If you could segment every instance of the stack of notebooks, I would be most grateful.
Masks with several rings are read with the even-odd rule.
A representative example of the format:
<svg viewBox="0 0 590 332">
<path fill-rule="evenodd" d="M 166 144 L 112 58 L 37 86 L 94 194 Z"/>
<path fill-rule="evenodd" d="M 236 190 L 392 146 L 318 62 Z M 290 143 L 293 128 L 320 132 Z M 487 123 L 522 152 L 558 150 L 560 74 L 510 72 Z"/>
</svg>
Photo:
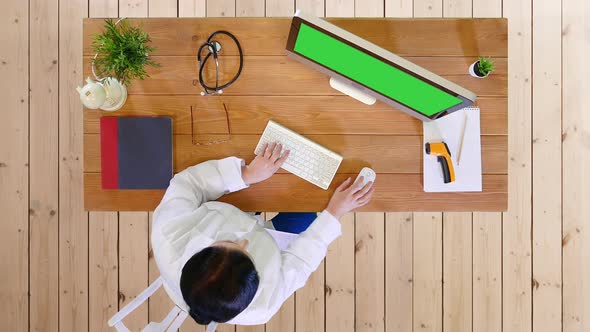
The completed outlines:
<svg viewBox="0 0 590 332">
<path fill-rule="evenodd" d="M 173 175 L 172 134 L 172 120 L 168 117 L 101 117 L 100 122 L 102 188 L 114 190 L 123 189 L 166 189 Z"/>
</svg>

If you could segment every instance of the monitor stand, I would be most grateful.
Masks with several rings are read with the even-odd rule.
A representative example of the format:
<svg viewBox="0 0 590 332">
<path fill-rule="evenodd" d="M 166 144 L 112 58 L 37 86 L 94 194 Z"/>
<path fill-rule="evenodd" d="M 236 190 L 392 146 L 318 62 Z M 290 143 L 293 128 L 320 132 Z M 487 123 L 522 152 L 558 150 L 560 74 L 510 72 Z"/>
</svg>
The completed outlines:
<svg viewBox="0 0 590 332">
<path fill-rule="evenodd" d="M 334 77 L 330 77 L 330 86 L 335 89 L 363 103 L 368 105 L 372 105 L 376 103 L 376 98 L 372 97 L 372 96 L 365 93 L 344 80 Z"/>
</svg>

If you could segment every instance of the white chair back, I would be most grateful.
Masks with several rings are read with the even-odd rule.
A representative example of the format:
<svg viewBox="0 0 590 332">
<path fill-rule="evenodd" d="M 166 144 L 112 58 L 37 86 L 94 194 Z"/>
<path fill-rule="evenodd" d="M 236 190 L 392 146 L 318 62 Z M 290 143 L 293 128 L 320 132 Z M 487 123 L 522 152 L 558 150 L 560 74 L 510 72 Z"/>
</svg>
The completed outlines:
<svg viewBox="0 0 590 332">
<path fill-rule="evenodd" d="M 115 327 L 118 332 L 130 332 L 128 328 L 123 324 L 123 319 L 143 303 L 163 285 L 163 279 L 159 277 L 141 293 L 124 307 L 108 321 L 108 326 Z M 176 305 L 161 322 L 150 322 L 141 332 L 170 332 L 177 331 L 189 314 Z"/>
</svg>

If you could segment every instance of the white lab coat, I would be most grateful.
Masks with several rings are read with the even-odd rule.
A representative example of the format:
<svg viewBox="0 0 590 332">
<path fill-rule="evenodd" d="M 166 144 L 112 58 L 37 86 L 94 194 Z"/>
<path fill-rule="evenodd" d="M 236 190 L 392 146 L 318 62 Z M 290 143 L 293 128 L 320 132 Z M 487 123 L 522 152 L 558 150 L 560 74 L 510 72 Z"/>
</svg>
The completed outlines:
<svg viewBox="0 0 590 332">
<path fill-rule="evenodd" d="M 226 240 L 249 239 L 247 250 L 252 257 L 260 279 L 258 290 L 250 305 L 240 314 L 227 323 L 233 324 L 246 325 L 265 324 L 278 311 L 284 301 L 299 288 L 303 287 L 311 273 L 316 270 L 326 254 L 329 244 L 342 234 L 339 221 L 326 211 L 322 212 L 306 231 L 302 233 L 291 242 L 285 250 L 280 250 L 270 231 L 262 227 L 254 216 L 248 214 L 229 204 L 213 201 L 224 194 L 247 188 L 241 177 L 241 171 L 244 161 L 234 157 L 221 160 L 204 162 L 180 172 L 172 179 L 164 197 L 154 214 L 151 239 L 155 259 L 159 268 L 165 289 L 173 301 L 183 310 L 188 311 L 188 307 L 183 299 L 180 287 L 180 279 L 183 266 L 197 252 L 217 241 Z"/>
</svg>

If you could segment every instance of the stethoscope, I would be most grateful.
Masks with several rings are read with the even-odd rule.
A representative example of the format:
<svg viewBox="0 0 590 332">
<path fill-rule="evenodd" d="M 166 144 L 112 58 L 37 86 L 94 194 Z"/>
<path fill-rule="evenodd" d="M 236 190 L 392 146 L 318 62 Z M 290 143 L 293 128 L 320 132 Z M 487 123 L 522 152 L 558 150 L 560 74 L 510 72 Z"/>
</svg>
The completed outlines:
<svg viewBox="0 0 590 332">
<path fill-rule="evenodd" d="M 199 82 L 204 91 L 200 92 L 202 96 L 210 96 L 223 94 L 223 89 L 228 87 L 238 79 L 241 73 L 243 65 L 243 54 L 241 46 L 239 42 L 235 36 L 227 31 L 219 30 L 210 35 L 205 43 L 200 46 L 198 50 L 197 59 L 199 68 L 198 70 Z M 225 84 L 219 85 L 219 65 L 218 54 L 221 52 L 222 46 L 218 41 L 213 40 L 214 37 L 221 34 L 230 37 L 235 43 L 238 49 L 239 55 L 239 67 L 237 72 L 233 78 Z M 206 65 L 207 61 L 211 56 L 212 55 L 215 62 L 216 70 L 216 82 L 214 87 L 209 86 L 204 82 L 203 75 L 203 71 Z M 201 55 L 204 48 L 207 48 L 209 52 L 203 59 Z"/>
</svg>

